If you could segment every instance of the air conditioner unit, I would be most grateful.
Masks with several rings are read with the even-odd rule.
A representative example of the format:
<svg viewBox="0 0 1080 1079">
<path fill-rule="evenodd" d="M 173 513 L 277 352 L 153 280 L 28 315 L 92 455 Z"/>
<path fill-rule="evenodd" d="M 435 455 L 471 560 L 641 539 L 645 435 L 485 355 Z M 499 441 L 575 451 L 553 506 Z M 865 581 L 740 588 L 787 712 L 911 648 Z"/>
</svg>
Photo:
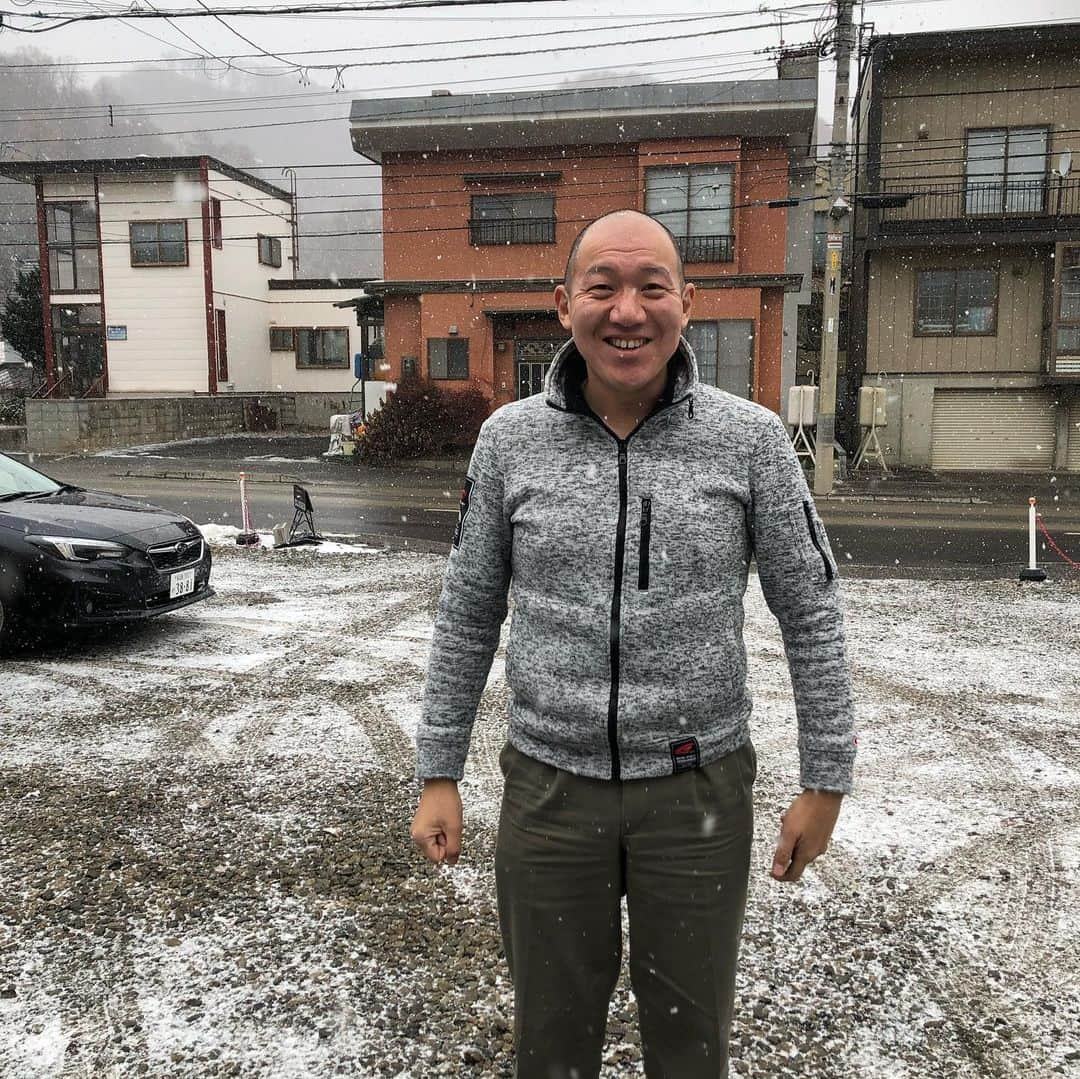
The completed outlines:
<svg viewBox="0 0 1080 1079">
<path fill-rule="evenodd" d="M 789 391 L 787 415 L 787 423 L 791 426 L 814 426 L 816 418 L 816 405 L 817 387 L 808 385 L 797 385 L 791 387 Z"/>
</svg>

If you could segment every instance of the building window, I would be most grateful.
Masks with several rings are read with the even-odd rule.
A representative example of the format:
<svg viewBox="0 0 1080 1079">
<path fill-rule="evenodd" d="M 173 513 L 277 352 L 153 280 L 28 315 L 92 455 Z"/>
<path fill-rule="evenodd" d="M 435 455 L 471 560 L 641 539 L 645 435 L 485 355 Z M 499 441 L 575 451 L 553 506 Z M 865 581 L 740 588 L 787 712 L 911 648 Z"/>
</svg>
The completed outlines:
<svg viewBox="0 0 1080 1079">
<path fill-rule="evenodd" d="M 48 249 L 50 290 L 55 293 L 68 292 L 97 292 L 100 288 L 100 269 L 96 210 L 91 202 L 49 203 L 45 206 Z"/>
<path fill-rule="evenodd" d="M 990 336 L 996 334 L 996 316 L 998 283 L 996 269 L 948 269 L 921 271 L 917 275 L 914 336 Z"/>
<path fill-rule="evenodd" d="M 1054 309 L 1055 315 L 1051 338 L 1053 355 L 1053 371 L 1059 374 L 1080 375 L 1080 244 L 1061 244 L 1057 247 L 1055 259 L 1055 292 Z"/>
<path fill-rule="evenodd" d="M 131 222 L 129 226 L 131 265 L 143 267 L 154 266 L 187 266 L 187 228 L 186 219 L 157 221 Z"/>
<path fill-rule="evenodd" d="M 297 328 L 295 332 L 296 352 L 296 368 L 316 368 L 349 369 L 349 337 L 347 329 Z"/>
<path fill-rule="evenodd" d="M 689 167 L 667 167 L 647 169 L 645 175 L 645 208 L 647 213 L 666 226 L 675 236 L 684 261 L 690 263 L 733 261 L 734 254 L 732 218 L 733 190 L 733 168 L 727 165 L 704 165 Z"/>
<path fill-rule="evenodd" d="M 473 246 L 555 243 L 554 196 L 528 194 L 474 195 L 471 200 L 470 241 Z"/>
<path fill-rule="evenodd" d="M 467 379 L 469 375 L 469 339 L 455 338 L 433 338 L 428 340 L 428 370 L 430 379 Z"/>
<path fill-rule="evenodd" d="M 1042 127 L 1017 127 L 973 130 L 968 131 L 965 164 L 965 208 L 968 215 L 1041 213 L 1044 208 L 1046 180 L 1048 128 Z"/>
<path fill-rule="evenodd" d="M 743 398 L 750 398 L 754 345 L 754 328 L 752 320 L 693 321 L 686 329 L 686 339 L 695 353 L 700 381 L 707 385 L 714 386 Z"/>
<path fill-rule="evenodd" d="M 258 235 L 258 259 L 260 264 L 280 269 L 282 263 L 281 250 L 281 241 L 276 237 L 264 235 Z"/>
<path fill-rule="evenodd" d="M 295 333 L 294 329 L 290 327 L 270 327 L 270 351 L 285 351 L 290 352 L 295 351 L 296 346 Z"/>
<path fill-rule="evenodd" d="M 223 248 L 223 237 L 222 220 L 221 201 L 216 198 L 210 198 L 212 246 L 217 249 Z"/>
</svg>

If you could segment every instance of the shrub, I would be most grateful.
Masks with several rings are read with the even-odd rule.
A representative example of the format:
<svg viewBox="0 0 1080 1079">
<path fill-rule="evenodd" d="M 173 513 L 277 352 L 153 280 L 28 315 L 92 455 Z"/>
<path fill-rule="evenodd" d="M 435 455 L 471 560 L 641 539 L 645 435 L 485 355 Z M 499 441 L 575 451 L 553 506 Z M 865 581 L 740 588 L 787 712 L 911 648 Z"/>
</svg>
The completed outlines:
<svg viewBox="0 0 1080 1079">
<path fill-rule="evenodd" d="M 25 399 L 22 393 L 6 393 L 0 390 L 0 425 L 13 425 L 18 426 L 25 424 Z"/>
<path fill-rule="evenodd" d="M 366 463 L 381 464 L 439 454 L 448 451 L 471 447 L 488 412 L 488 401 L 476 387 L 453 391 L 443 389 L 431 381 L 410 378 L 401 381 L 367 422 L 365 433 L 358 445 L 358 458 Z"/>
</svg>

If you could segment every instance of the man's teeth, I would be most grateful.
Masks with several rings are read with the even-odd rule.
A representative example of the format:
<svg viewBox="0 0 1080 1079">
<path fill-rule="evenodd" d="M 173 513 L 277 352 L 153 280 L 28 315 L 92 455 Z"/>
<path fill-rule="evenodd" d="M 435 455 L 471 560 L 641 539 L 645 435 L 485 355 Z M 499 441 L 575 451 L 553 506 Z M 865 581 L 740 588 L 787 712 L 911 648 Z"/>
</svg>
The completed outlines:
<svg viewBox="0 0 1080 1079">
<path fill-rule="evenodd" d="M 612 338 L 611 343 L 617 348 L 627 350 L 634 349 L 641 346 L 645 343 L 645 339 L 620 339 Z"/>
</svg>

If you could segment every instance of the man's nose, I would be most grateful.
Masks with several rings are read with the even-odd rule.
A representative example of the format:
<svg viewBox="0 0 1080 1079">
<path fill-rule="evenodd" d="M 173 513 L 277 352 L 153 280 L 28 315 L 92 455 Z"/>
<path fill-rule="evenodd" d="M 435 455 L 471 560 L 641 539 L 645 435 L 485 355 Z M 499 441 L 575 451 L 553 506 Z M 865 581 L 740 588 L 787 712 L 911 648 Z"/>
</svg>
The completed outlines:
<svg viewBox="0 0 1080 1079">
<path fill-rule="evenodd" d="M 636 289 L 628 288 L 619 291 L 615 294 L 610 313 L 610 318 L 612 322 L 622 325 L 634 325 L 639 324 L 644 320 L 645 314 L 641 299 Z"/>
</svg>

